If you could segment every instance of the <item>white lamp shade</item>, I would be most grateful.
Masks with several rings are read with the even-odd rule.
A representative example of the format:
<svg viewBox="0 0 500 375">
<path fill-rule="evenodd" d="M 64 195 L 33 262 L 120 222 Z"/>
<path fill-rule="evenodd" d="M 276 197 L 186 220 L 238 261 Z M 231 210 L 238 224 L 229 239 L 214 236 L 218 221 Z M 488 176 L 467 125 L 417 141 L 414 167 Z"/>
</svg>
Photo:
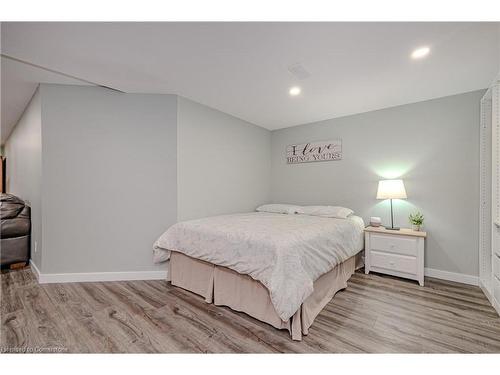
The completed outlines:
<svg viewBox="0 0 500 375">
<path fill-rule="evenodd" d="M 404 185 L 403 180 L 397 179 L 399 180 L 380 180 L 378 186 L 377 194 L 376 199 L 406 199 L 407 197 L 406 191 Z"/>
</svg>

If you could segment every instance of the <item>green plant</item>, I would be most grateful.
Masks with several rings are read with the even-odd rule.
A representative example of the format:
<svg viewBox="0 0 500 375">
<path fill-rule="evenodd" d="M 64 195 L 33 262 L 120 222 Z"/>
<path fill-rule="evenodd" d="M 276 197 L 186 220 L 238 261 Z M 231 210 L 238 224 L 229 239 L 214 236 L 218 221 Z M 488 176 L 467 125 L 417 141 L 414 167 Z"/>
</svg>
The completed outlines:
<svg viewBox="0 0 500 375">
<path fill-rule="evenodd" d="M 416 225 L 419 226 L 423 224 L 424 220 L 424 216 L 419 212 L 417 212 L 417 213 L 409 215 L 409 220 L 412 225 Z"/>
</svg>

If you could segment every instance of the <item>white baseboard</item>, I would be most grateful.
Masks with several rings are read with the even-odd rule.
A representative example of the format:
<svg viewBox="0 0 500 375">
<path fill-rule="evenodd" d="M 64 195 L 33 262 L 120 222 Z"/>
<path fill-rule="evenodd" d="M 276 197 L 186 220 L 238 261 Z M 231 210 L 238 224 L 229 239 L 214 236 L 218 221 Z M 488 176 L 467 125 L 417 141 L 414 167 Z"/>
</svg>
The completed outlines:
<svg viewBox="0 0 500 375">
<path fill-rule="evenodd" d="M 30 264 L 38 281 L 40 284 L 51 283 L 91 282 L 112 281 L 150 280 L 167 280 L 168 273 L 167 270 L 153 271 L 141 271 L 119 272 L 106 272 L 84 273 L 65 273 L 53 274 L 41 273 L 37 266 L 30 260 Z"/>
<path fill-rule="evenodd" d="M 491 286 L 485 285 L 480 279 L 479 281 L 479 285 L 482 290 L 484 294 L 500 316 L 500 303 L 498 303 L 496 299 L 492 296 L 491 291 Z"/>
<path fill-rule="evenodd" d="M 30 260 L 31 267 L 37 279 L 40 284 L 49 283 L 91 282 L 110 281 L 146 280 L 167 280 L 168 273 L 167 270 L 155 271 L 145 271 L 139 272 L 135 271 L 127 272 L 107 272 L 85 273 L 73 273 L 45 274 L 41 273 L 37 266 Z M 476 276 L 456 273 L 429 268 L 425 268 L 424 273 L 425 276 L 451 281 L 477 286 L 479 286 L 479 278 Z"/>
<path fill-rule="evenodd" d="M 31 269 L 33 272 L 35 276 L 38 281 L 40 280 L 40 272 L 38 268 L 34 262 L 30 258 L 29 262 Z"/>
<path fill-rule="evenodd" d="M 494 307 L 497 312 L 497 313 L 500 317 L 500 303 L 498 303 L 494 298 L 491 302 L 493 307 Z"/>
<path fill-rule="evenodd" d="M 482 282 L 480 278 L 479 280 L 479 286 L 482 290 L 485 295 L 490 302 L 491 303 L 493 304 L 493 298 L 491 294 L 490 287 Z"/>
<path fill-rule="evenodd" d="M 428 268 L 424 268 L 424 275 L 430 277 L 451 281 L 472 285 L 479 286 L 479 277 L 471 275 L 456 273 Z"/>
</svg>

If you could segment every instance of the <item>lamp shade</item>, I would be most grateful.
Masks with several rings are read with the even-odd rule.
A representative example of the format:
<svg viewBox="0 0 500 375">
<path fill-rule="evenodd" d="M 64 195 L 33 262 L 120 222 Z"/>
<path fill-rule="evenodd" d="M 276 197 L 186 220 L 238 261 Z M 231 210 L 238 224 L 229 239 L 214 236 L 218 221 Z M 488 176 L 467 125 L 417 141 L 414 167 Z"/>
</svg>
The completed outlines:
<svg viewBox="0 0 500 375">
<path fill-rule="evenodd" d="M 404 185 L 403 180 L 398 179 L 396 180 L 380 180 L 378 186 L 377 194 L 376 199 L 406 199 L 407 197 L 406 191 Z"/>
</svg>

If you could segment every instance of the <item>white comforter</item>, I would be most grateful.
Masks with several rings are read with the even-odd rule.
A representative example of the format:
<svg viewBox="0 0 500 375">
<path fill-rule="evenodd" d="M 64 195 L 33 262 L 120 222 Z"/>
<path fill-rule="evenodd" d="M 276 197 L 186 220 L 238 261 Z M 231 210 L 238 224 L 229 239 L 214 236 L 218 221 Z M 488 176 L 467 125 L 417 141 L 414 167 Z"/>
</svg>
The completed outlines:
<svg viewBox="0 0 500 375">
<path fill-rule="evenodd" d="M 279 316 L 285 321 L 293 315 L 313 290 L 313 282 L 323 274 L 332 270 L 335 266 L 361 251 L 363 247 L 363 220 L 353 215 L 347 219 L 324 218 L 316 216 L 279 214 L 260 212 L 211 217 L 177 223 L 168 229 L 154 244 L 154 249 L 174 250 L 195 258 L 232 269 L 242 274 L 247 274 L 259 281 L 269 290 L 271 300 Z"/>
</svg>

